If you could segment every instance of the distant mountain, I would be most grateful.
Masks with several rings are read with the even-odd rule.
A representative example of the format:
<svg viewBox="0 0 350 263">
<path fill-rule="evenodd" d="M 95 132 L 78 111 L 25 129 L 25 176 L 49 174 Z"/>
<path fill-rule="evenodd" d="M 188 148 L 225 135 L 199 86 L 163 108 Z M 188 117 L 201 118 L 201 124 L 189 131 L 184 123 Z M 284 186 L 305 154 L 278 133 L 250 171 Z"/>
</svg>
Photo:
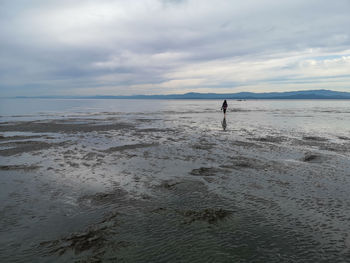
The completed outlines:
<svg viewBox="0 0 350 263">
<path fill-rule="evenodd" d="M 184 94 L 156 95 L 142 95 L 120 96 L 47 96 L 35 97 L 38 98 L 53 98 L 76 99 L 350 99 L 350 92 L 340 92 L 328 90 L 307 90 L 305 91 L 277 92 L 263 93 L 242 92 L 238 93 L 227 93 L 223 94 L 211 93 L 196 93 L 192 92 Z M 33 97 L 23 97 L 16 97 L 19 98 L 35 98 Z"/>
</svg>

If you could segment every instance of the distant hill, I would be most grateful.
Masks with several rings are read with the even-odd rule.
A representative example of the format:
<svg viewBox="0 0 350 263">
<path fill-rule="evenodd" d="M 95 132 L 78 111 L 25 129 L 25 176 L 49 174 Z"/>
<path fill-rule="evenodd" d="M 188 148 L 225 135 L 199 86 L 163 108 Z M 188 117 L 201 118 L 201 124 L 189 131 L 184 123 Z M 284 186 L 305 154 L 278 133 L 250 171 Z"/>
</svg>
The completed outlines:
<svg viewBox="0 0 350 263">
<path fill-rule="evenodd" d="M 238 93 L 227 93 L 223 94 L 211 93 L 196 93 L 192 92 L 184 94 L 156 95 L 142 95 L 120 96 L 48 96 L 34 97 L 37 98 L 55 98 L 78 99 L 350 99 L 350 92 L 340 92 L 328 90 L 307 90 L 305 91 L 277 92 L 263 93 L 242 92 Z M 15 97 L 18 98 L 35 98 L 33 97 L 25 97 Z"/>
</svg>

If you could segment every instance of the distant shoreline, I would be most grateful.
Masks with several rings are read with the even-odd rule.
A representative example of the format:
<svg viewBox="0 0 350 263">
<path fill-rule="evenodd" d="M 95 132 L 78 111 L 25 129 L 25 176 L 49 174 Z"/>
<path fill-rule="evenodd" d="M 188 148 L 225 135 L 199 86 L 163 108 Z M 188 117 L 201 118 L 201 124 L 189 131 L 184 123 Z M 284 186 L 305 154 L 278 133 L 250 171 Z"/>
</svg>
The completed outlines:
<svg viewBox="0 0 350 263">
<path fill-rule="evenodd" d="M 350 99 L 350 92 L 341 92 L 329 90 L 306 90 L 304 91 L 278 92 L 262 93 L 245 92 L 235 93 L 196 93 L 192 92 L 184 94 L 153 95 L 131 95 L 123 96 L 105 95 L 83 96 L 22 96 L 8 97 L 6 98 L 33 99 L 37 98 L 42 99 L 125 99 L 164 100 L 212 100 L 219 99 L 242 100 L 346 100 Z"/>
<path fill-rule="evenodd" d="M 199 100 L 197 101 L 204 100 L 220 100 L 225 99 L 229 100 L 244 101 L 261 100 L 265 101 L 272 100 L 295 100 L 293 101 L 302 100 L 304 101 L 309 100 L 350 100 L 350 98 L 248 98 L 244 99 L 230 98 L 104 98 L 92 97 L 90 98 L 80 97 L 30 97 L 0 97 L 0 99 L 54 99 L 75 100 L 89 100 L 93 99 L 104 100 L 102 99 L 109 100 L 180 100 Z"/>
</svg>

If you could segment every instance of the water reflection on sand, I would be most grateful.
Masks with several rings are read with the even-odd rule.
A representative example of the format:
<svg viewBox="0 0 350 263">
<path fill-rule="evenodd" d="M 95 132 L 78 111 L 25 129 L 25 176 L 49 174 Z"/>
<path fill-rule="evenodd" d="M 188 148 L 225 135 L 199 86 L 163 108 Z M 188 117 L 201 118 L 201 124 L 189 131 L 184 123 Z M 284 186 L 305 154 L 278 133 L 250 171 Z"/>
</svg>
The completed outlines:
<svg viewBox="0 0 350 263">
<path fill-rule="evenodd" d="M 350 106 L 340 101 L 337 105 L 327 102 L 251 102 L 229 102 L 229 109 L 224 119 L 218 108 L 220 101 L 108 101 L 51 102 L 52 106 L 40 106 L 41 115 L 37 115 L 34 104 L 27 113 L 1 112 L 0 137 L 0 212 L 0 253 L 5 262 L 28 261 L 43 262 L 92 261 L 159 262 L 202 262 L 204 258 L 212 262 L 251 261 L 266 262 L 345 261 L 349 258 L 350 200 L 348 193 L 350 185 Z"/>
</svg>

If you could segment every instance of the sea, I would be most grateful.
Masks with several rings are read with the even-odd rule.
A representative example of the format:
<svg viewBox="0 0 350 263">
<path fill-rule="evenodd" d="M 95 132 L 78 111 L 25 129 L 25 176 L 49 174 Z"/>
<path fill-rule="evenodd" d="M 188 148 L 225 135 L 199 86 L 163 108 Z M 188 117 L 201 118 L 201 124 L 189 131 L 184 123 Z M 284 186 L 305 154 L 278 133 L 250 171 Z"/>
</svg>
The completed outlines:
<svg viewBox="0 0 350 263">
<path fill-rule="evenodd" d="M 220 119 L 222 100 L 139 100 L 117 99 L 0 99 L 0 122 L 34 120 L 47 119 L 74 118 L 79 117 L 83 118 L 96 117 L 102 118 L 111 113 L 125 116 L 142 114 L 155 115 L 178 115 L 185 114 L 193 116 L 198 125 L 204 125 L 211 129 L 216 129 Z M 319 133 L 331 133 L 348 134 L 350 130 L 350 100 L 245 100 L 241 101 L 235 100 L 229 101 L 227 119 L 230 123 L 229 127 L 236 128 L 240 125 L 246 126 L 273 127 L 278 129 L 307 131 Z"/>
</svg>

